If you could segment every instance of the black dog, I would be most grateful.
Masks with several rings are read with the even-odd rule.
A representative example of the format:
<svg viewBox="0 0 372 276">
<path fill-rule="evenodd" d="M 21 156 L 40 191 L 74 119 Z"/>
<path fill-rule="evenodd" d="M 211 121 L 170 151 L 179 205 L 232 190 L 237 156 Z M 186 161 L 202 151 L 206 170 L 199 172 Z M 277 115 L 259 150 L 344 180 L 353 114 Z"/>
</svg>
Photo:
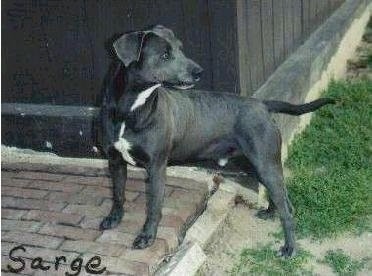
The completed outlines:
<svg viewBox="0 0 372 276">
<path fill-rule="evenodd" d="M 303 105 L 293 105 L 285 102 L 271 101 L 262 101 L 251 98 L 243 98 L 230 94 L 192 90 L 182 91 L 178 89 L 189 89 L 199 80 L 202 69 L 199 65 L 184 56 L 181 50 L 182 44 L 174 35 L 172 31 L 161 26 L 157 26 L 149 30 L 129 33 L 124 35 L 114 42 L 114 50 L 121 61 L 117 67 L 112 77 L 106 84 L 102 112 L 104 139 L 104 145 L 109 158 L 109 167 L 113 180 L 114 203 L 110 214 L 101 222 L 101 229 L 107 229 L 117 226 L 123 215 L 124 192 L 127 173 L 127 163 L 144 167 L 148 175 L 146 183 L 147 207 L 147 218 L 142 230 L 133 243 L 133 248 L 144 248 L 150 246 L 155 240 L 162 207 L 167 165 L 178 164 L 200 160 L 214 160 L 224 166 L 229 158 L 242 155 L 253 165 L 259 181 L 269 190 L 270 206 L 261 216 L 269 215 L 276 209 L 279 213 L 285 233 L 285 244 L 280 251 L 283 256 L 292 256 L 295 250 L 294 225 L 292 215 L 292 207 L 283 184 L 283 177 L 281 159 L 281 135 L 270 117 L 270 112 L 298 115 L 313 111 L 333 100 L 322 99 Z"/>
</svg>

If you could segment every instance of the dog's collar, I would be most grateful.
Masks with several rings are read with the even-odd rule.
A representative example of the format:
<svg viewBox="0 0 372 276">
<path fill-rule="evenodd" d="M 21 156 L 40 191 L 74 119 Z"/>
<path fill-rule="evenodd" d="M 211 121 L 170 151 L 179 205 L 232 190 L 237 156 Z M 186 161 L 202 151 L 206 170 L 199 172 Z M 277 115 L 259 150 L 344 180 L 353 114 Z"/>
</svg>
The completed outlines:
<svg viewBox="0 0 372 276">
<path fill-rule="evenodd" d="M 135 101 L 132 106 L 131 105 L 130 111 L 133 111 L 137 108 L 145 103 L 147 98 L 158 88 L 162 85 L 160 84 L 156 84 L 139 93 Z"/>
</svg>

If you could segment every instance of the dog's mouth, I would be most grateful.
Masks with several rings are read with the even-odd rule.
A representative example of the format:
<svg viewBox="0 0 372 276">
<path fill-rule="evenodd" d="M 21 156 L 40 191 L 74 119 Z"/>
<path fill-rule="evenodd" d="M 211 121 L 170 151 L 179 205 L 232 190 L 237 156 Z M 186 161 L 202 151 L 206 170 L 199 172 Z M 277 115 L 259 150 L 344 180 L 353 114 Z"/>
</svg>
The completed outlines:
<svg viewBox="0 0 372 276">
<path fill-rule="evenodd" d="M 173 85 L 174 88 L 182 90 L 185 90 L 193 88 L 195 85 L 196 84 L 189 84 L 184 83 L 177 85 Z"/>
<path fill-rule="evenodd" d="M 185 90 L 193 88 L 195 85 L 195 83 L 191 82 L 178 82 L 176 83 L 168 82 L 163 84 L 165 84 L 165 86 L 166 86 L 177 89 L 181 90 Z"/>
</svg>

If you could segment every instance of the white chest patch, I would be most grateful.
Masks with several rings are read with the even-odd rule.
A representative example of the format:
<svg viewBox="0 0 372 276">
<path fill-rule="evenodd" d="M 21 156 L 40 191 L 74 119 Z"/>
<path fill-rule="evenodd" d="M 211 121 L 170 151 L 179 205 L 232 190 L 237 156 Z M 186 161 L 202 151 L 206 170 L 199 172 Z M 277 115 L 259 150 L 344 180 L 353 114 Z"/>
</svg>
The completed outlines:
<svg viewBox="0 0 372 276">
<path fill-rule="evenodd" d="M 228 159 L 226 158 L 222 158 L 218 160 L 218 165 L 222 167 L 226 166 L 227 162 L 228 164 Z"/>
<path fill-rule="evenodd" d="M 125 123 L 124 121 L 121 125 L 118 141 L 114 143 L 114 147 L 122 154 L 123 159 L 127 162 L 132 165 L 137 165 L 131 155 L 130 157 L 129 151 L 131 148 L 131 144 L 127 140 L 123 138 L 125 127 Z"/>
<path fill-rule="evenodd" d="M 145 103 L 147 98 L 152 94 L 155 90 L 156 89 L 161 86 L 161 84 L 157 84 L 145 90 L 138 94 L 138 96 L 133 104 L 130 109 L 130 111 L 134 111 L 137 108 Z"/>
</svg>

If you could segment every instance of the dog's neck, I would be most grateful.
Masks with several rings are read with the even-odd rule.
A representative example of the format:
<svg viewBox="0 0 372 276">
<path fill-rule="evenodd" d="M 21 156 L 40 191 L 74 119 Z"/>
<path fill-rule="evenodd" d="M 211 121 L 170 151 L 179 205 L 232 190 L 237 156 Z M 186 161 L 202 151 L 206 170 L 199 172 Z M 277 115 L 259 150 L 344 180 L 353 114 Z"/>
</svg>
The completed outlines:
<svg viewBox="0 0 372 276">
<path fill-rule="evenodd" d="M 118 106 L 120 113 L 125 114 L 132 112 L 136 109 L 142 105 L 144 105 L 146 101 L 157 88 L 162 85 L 158 83 L 141 83 L 137 74 L 133 72 L 132 68 L 128 68 L 125 72 L 123 78 L 124 76 L 124 87 L 120 98 L 118 102 Z"/>
<path fill-rule="evenodd" d="M 140 93 L 153 86 L 159 84 L 155 82 L 150 82 L 144 83 L 132 67 L 130 67 L 125 71 L 124 78 L 124 84 L 125 82 L 124 88 L 123 95 L 133 96 L 135 97 Z"/>
</svg>

